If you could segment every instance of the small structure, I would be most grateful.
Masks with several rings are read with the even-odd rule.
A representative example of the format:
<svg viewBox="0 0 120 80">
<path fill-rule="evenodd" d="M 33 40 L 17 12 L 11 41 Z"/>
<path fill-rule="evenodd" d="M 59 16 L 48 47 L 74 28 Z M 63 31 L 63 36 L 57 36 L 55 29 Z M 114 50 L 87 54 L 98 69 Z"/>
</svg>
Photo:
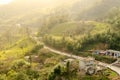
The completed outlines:
<svg viewBox="0 0 120 80">
<path fill-rule="evenodd" d="M 95 54 L 106 55 L 106 52 L 108 51 L 100 50 L 95 50 L 93 53 Z"/>
<path fill-rule="evenodd" d="M 102 55 L 106 55 L 107 51 L 100 51 L 100 53 L 98 54 Z"/>
<path fill-rule="evenodd" d="M 95 58 L 89 57 L 86 59 L 80 60 L 79 63 L 79 67 L 80 71 L 82 71 L 90 75 L 93 74 L 97 73 L 97 72 L 102 70 L 106 68 L 107 67 L 105 67 L 101 65 L 98 64 L 100 63 L 96 61 Z"/>
<path fill-rule="evenodd" d="M 96 69 L 96 63 L 94 58 L 90 57 L 86 58 L 88 59 L 84 59 L 79 61 L 79 65 L 80 67 L 79 68 L 81 72 L 81 70 L 84 71 L 89 74 L 94 74 Z"/>
<path fill-rule="evenodd" d="M 90 50 L 88 51 L 94 54 L 104 55 L 109 56 L 116 58 L 119 58 L 120 56 L 120 51 L 112 50 Z"/>
<path fill-rule="evenodd" d="M 96 50 L 92 53 L 97 54 L 101 53 L 100 52 L 100 50 Z"/>
<path fill-rule="evenodd" d="M 111 56 L 115 58 L 119 58 L 120 56 L 120 51 L 111 50 L 107 50 L 106 55 L 107 55 Z"/>
</svg>

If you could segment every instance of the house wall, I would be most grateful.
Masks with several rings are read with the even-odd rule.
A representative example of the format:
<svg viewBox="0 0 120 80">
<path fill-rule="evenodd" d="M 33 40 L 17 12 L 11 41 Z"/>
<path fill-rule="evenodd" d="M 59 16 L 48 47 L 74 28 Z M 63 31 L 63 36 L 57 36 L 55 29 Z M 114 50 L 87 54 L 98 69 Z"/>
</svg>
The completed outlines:
<svg viewBox="0 0 120 80">
<path fill-rule="evenodd" d="M 82 61 L 79 61 L 79 68 L 81 69 L 85 69 L 86 65 L 84 61 L 80 60 Z"/>
</svg>

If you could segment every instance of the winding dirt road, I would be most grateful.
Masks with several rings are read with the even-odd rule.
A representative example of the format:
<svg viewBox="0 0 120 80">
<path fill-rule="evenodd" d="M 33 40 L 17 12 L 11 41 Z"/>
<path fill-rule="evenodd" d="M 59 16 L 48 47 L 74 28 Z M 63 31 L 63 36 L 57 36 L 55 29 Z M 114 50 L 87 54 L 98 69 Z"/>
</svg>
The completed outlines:
<svg viewBox="0 0 120 80">
<path fill-rule="evenodd" d="M 57 54 L 62 55 L 69 57 L 70 57 L 81 60 L 85 59 L 85 58 L 71 54 L 59 51 L 51 48 L 45 45 L 44 44 L 44 48 L 49 50 Z M 97 61 L 99 65 L 101 65 L 105 67 L 107 67 L 114 71 L 120 75 L 120 67 L 113 66 L 112 64 L 109 64 Z M 32 37 L 31 35 L 31 38 L 37 42 L 38 45 L 40 42 L 38 38 L 36 37 Z M 40 36 L 40 38 L 41 38 L 41 37 Z"/>
<path fill-rule="evenodd" d="M 44 48 L 49 50 L 57 54 L 62 55 L 69 57 L 70 57 L 81 60 L 85 59 L 85 58 L 71 54 L 59 51 L 51 48 L 47 46 L 44 46 Z M 120 68 L 106 63 L 98 62 L 98 64 L 103 66 L 106 67 L 107 67 L 114 71 L 120 75 Z"/>
</svg>

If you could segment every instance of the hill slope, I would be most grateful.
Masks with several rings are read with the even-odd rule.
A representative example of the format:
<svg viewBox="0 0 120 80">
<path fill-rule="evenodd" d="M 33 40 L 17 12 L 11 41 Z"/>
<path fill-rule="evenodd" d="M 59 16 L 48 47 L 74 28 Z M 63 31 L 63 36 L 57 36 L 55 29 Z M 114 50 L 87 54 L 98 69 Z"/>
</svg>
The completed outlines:
<svg viewBox="0 0 120 80">
<path fill-rule="evenodd" d="M 105 16 L 109 13 L 109 11 L 111 11 L 112 9 L 116 7 L 120 7 L 120 0 L 101 0 L 99 2 L 96 2 L 94 0 L 92 0 L 93 1 L 95 2 L 94 6 L 93 6 L 85 11 L 84 11 L 83 12 L 79 14 L 80 18 L 82 18 L 82 19 L 89 19 L 90 20 L 90 19 L 94 19 L 95 20 L 95 19 L 98 19 L 102 17 L 102 18 Z M 87 2 L 89 2 L 89 0 L 86 0 Z M 78 4 L 81 4 L 81 3 L 78 3 Z M 90 3 L 88 3 L 88 6 Z M 84 5 L 84 2 L 83 2 Z M 91 0 L 90 0 L 91 1 Z"/>
</svg>

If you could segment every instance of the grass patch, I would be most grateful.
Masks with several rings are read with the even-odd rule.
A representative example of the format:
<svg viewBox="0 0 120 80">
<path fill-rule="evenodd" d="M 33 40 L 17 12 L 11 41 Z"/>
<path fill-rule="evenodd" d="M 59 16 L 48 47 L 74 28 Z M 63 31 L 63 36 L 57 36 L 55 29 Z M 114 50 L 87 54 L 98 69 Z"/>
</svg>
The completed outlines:
<svg viewBox="0 0 120 80">
<path fill-rule="evenodd" d="M 1 54 L 0 59 L 1 60 L 3 60 L 9 58 L 18 58 L 25 55 L 26 53 L 27 52 L 32 49 L 35 45 L 35 42 L 30 39 L 26 38 L 21 40 L 20 40 L 14 44 L 14 47 L 13 45 L 7 49 L 0 52 L 0 56 Z"/>
<path fill-rule="evenodd" d="M 92 21 L 79 22 L 81 21 L 78 22 L 68 22 L 55 25 L 51 30 L 50 28 L 50 34 L 60 36 L 67 32 L 67 33 L 71 33 L 69 34 L 73 33 L 73 34 L 77 32 L 79 33 L 77 34 L 83 34 L 81 35 L 89 33 L 93 35 L 97 33 L 101 33 L 106 32 L 106 30 L 110 28 L 109 24 Z"/>
<path fill-rule="evenodd" d="M 110 77 L 117 77 L 119 75 L 117 73 L 108 68 L 109 69 L 107 69 L 104 71 L 105 75 L 109 76 Z"/>
</svg>

